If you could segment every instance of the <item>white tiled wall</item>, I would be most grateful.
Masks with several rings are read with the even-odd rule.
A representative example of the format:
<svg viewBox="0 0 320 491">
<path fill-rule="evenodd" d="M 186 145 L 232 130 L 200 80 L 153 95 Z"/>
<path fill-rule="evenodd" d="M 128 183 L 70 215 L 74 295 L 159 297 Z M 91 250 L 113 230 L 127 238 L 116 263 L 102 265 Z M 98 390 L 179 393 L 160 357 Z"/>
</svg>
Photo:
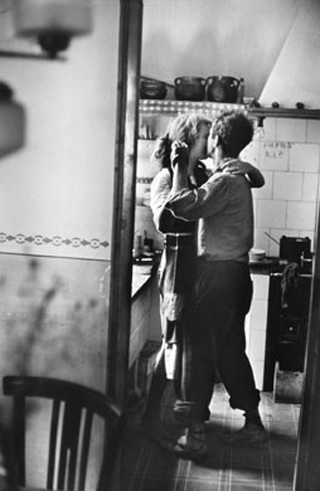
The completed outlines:
<svg viewBox="0 0 320 491">
<path fill-rule="evenodd" d="M 264 187 L 253 191 L 255 216 L 255 247 L 265 249 L 268 256 L 279 256 L 279 246 L 266 236 L 266 232 L 279 241 L 282 235 L 299 236 L 309 236 L 312 241 L 312 251 L 314 247 L 314 236 L 317 213 L 317 204 L 319 192 L 320 152 L 320 121 L 314 120 L 273 118 L 265 118 L 264 123 L 265 136 L 261 139 L 253 141 L 242 154 L 242 158 L 258 166 L 265 176 L 266 183 Z"/>
</svg>

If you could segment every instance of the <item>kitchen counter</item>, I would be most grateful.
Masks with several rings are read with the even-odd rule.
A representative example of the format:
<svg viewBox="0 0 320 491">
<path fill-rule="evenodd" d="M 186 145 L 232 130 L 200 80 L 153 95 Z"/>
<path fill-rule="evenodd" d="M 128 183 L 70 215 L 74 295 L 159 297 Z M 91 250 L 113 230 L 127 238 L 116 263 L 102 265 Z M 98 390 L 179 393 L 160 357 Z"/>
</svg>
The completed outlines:
<svg viewBox="0 0 320 491">
<path fill-rule="evenodd" d="M 139 263 L 133 264 L 132 271 L 132 284 L 131 295 L 133 299 L 140 290 L 144 287 L 151 277 L 151 276 L 155 274 L 158 268 L 158 261 L 153 263 Z M 267 275 L 272 272 L 276 272 L 280 270 L 279 259 L 275 257 L 271 257 L 269 258 L 265 258 L 259 261 L 253 261 L 249 263 L 250 271 L 253 274 L 262 274 Z"/>
<path fill-rule="evenodd" d="M 275 257 L 267 257 L 259 261 L 251 261 L 249 262 L 250 272 L 253 274 L 262 274 L 267 275 L 271 273 L 272 272 L 278 271 L 282 268 L 281 267 L 279 263 L 279 258 Z"/>
<path fill-rule="evenodd" d="M 161 253 L 157 253 L 153 258 L 149 258 L 135 259 L 132 268 L 132 278 L 131 295 L 132 301 L 137 294 L 148 282 L 151 277 L 157 274 L 157 273 L 161 258 Z"/>
<path fill-rule="evenodd" d="M 277 273 L 282 274 L 285 268 L 289 264 L 287 261 L 281 260 L 277 257 L 269 257 L 259 261 L 249 262 L 250 272 L 253 274 L 269 275 L 272 273 Z M 308 276 L 312 275 L 312 260 L 311 263 L 307 262 L 299 268 L 299 272 L 302 276 L 306 275 Z"/>
<path fill-rule="evenodd" d="M 158 268 L 159 262 L 155 261 L 154 263 L 143 263 L 134 264 L 132 270 L 132 300 L 139 290 L 142 289 L 151 277 L 151 276 L 155 274 Z M 278 257 L 267 257 L 259 261 L 249 261 L 250 272 L 253 274 L 257 274 L 268 275 L 274 272 L 281 272 L 283 269 L 283 265 L 280 264 Z"/>
<path fill-rule="evenodd" d="M 129 365 L 130 369 L 139 359 L 140 354 L 149 339 L 155 339 L 155 333 L 161 333 L 159 309 L 159 297 L 157 272 L 159 263 L 156 259 L 154 262 L 133 264 L 132 270 L 131 305 L 131 321 L 130 342 Z"/>
<path fill-rule="evenodd" d="M 132 279 L 131 296 L 132 300 L 136 295 L 144 286 L 149 280 L 154 272 L 154 264 L 134 264 L 132 268 Z"/>
</svg>

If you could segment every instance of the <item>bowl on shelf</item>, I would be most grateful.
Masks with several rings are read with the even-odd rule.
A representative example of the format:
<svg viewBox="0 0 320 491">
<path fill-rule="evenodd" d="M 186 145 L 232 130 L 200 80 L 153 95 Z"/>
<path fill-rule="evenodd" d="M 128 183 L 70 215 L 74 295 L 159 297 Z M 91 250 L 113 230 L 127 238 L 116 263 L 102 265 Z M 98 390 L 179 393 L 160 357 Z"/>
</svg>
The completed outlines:
<svg viewBox="0 0 320 491">
<path fill-rule="evenodd" d="M 167 90 L 166 83 L 164 82 L 159 81 L 151 79 L 141 79 L 140 84 L 140 98 L 143 99 L 163 99 L 165 98 L 167 94 Z"/>
</svg>

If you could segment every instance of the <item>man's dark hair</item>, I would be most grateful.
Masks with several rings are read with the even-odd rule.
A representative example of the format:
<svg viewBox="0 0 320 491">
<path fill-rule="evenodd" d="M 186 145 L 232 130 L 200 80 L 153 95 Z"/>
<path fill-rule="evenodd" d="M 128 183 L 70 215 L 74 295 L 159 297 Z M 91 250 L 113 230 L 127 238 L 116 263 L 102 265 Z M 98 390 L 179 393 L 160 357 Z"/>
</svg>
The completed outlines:
<svg viewBox="0 0 320 491">
<path fill-rule="evenodd" d="M 254 132 L 252 122 L 243 113 L 234 111 L 225 111 L 214 120 L 211 129 L 211 138 L 218 137 L 218 143 L 222 148 L 224 155 L 230 157 L 237 158 L 241 151 L 251 142 Z"/>
</svg>

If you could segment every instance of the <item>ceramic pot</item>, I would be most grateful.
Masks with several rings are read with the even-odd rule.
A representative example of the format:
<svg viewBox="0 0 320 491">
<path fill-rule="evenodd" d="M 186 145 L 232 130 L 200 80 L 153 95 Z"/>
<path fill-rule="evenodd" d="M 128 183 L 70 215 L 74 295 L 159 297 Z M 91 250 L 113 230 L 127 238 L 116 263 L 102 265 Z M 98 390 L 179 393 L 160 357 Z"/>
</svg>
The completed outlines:
<svg viewBox="0 0 320 491">
<path fill-rule="evenodd" d="M 204 100 L 205 94 L 205 86 L 206 82 L 204 78 L 198 77 L 194 77 L 184 76 L 176 78 L 174 82 L 175 86 L 175 97 L 177 100 L 200 101 Z"/>
<path fill-rule="evenodd" d="M 154 80 L 141 80 L 140 85 L 140 98 L 143 99 L 164 99 L 166 96 L 167 92 L 167 88 L 165 83 L 160 81 Z"/>
<path fill-rule="evenodd" d="M 238 93 L 238 88 L 241 80 L 231 76 L 221 76 L 223 77 L 215 76 L 209 76 L 206 81 L 206 90 L 207 100 L 209 101 L 225 103 L 234 103 L 237 101 Z"/>
</svg>

